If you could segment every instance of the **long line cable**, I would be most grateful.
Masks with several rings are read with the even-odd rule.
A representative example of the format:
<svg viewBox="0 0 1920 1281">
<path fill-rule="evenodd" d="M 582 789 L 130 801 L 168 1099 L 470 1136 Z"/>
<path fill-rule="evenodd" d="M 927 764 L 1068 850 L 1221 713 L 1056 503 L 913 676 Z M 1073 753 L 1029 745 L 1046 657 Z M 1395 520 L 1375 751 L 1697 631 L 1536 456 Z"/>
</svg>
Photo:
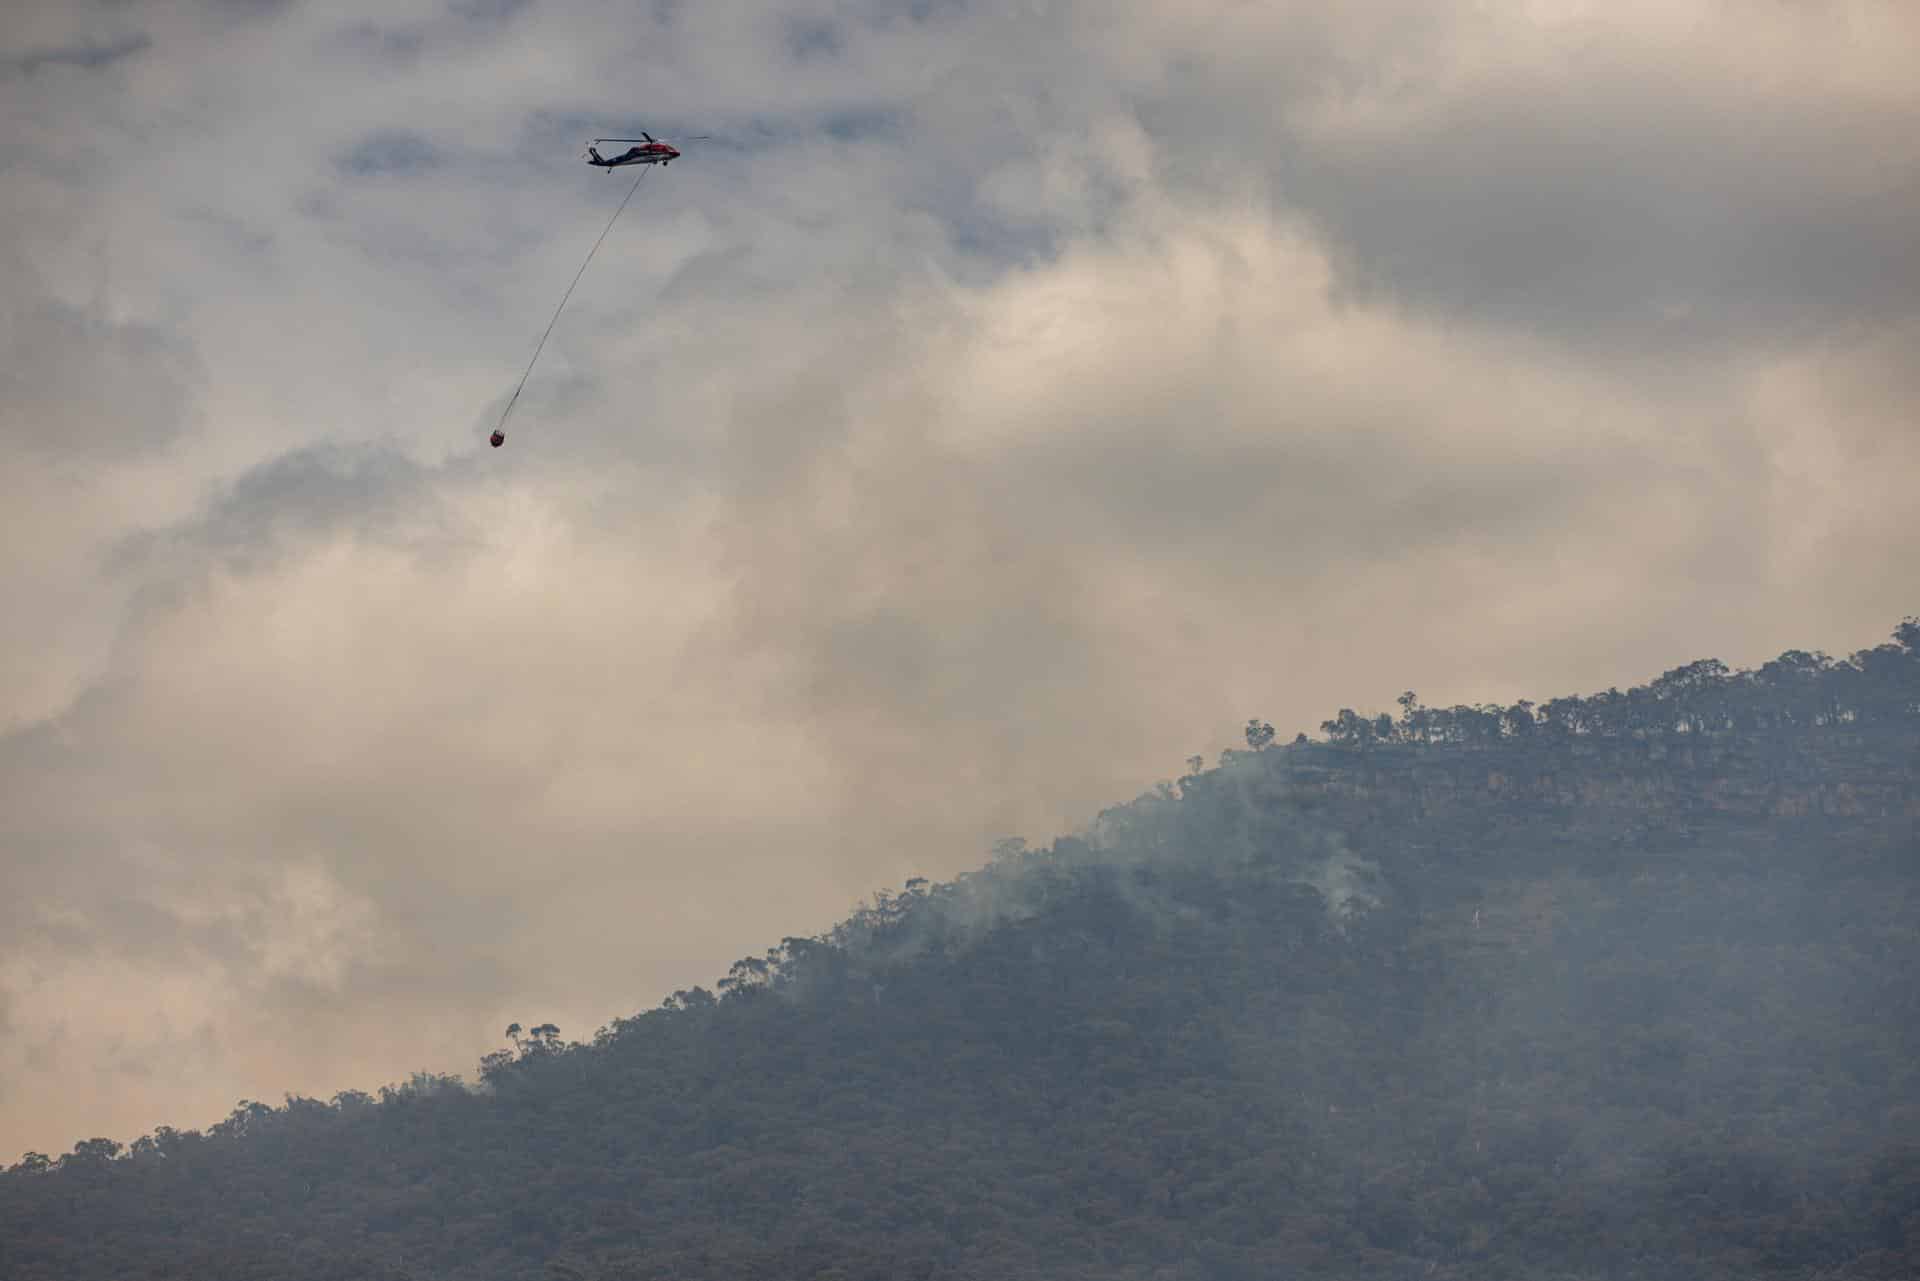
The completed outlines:
<svg viewBox="0 0 1920 1281">
<path fill-rule="evenodd" d="M 593 258 L 636 191 L 647 170 L 643 167 L 636 176 L 633 185 L 619 205 L 589 252 L 563 296 L 514 392 L 496 425 L 496 434 L 502 430 L 567 302 Z"/>
</svg>

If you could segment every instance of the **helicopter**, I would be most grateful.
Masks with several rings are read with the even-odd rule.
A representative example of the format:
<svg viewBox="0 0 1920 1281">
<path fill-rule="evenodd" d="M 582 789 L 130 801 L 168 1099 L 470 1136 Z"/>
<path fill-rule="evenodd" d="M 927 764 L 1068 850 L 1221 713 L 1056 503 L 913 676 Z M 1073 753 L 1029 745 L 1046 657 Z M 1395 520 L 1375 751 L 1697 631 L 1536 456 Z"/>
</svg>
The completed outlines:
<svg viewBox="0 0 1920 1281">
<path fill-rule="evenodd" d="M 636 165 L 666 165 L 682 154 L 678 148 L 641 130 L 641 138 L 596 138 L 587 146 L 585 159 L 592 165 L 610 172 L 615 168 Z M 644 177 L 643 170 L 608 222 L 586 257 L 557 307 L 497 425 L 487 438 L 490 446 L 497 449 L 505 443 L 504 426 L 575 287 Z M 601 155 L 594 144 L 604 142 L 636 143 L 625 152 L 610 159 Z"/>
<path fill-rule="evenodd" d="M 602 168 L 610 174 L 614 168 L 632 165 L 658 164 L 665 166 L 681 154 L 678 148 L 668 143 L 657 140 L 643 130 L 640 138 L 595 138 L 593 144 L 604 142 L 623 142 L 636 144 L 620 155 L 610 158 L 603 157 L 591 143 L 588 147 L 586 159 L 589 164 Z"/>
</svg>

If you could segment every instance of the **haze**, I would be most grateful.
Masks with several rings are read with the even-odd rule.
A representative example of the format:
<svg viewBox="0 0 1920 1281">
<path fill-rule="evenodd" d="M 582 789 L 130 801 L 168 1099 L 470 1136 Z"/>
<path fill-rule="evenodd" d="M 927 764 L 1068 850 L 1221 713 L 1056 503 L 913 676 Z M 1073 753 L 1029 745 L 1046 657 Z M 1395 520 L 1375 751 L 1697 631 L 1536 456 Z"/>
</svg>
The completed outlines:
<svg viewBox="0 0 1920 1281">
<path fill-rule="evenodd" d="M 953 876 L 1006 834 L 1047 839 L 1233 741 L 1251 714 L 1291 731 L 1414 687 L 1428 704 L 1549 696 L 1644 681 L 1680 653 L 1750 665 L 1786 648 L 1870 646 L 1920 598 L 1912 515 L 1920 389 L 1920 13 L 1886 3 L 965 3 L 244 2 L 27 4 L 0 31 L 0 1155 L 214 1121 L 241 1099 L 375 1087 L 418 1069 L 469 1073 L 509 1021 L 551 1021 L 577 1038 L 912 875 Z M 558 325 L 498 452 L 484 442 L 571 273 L 627 186 L 579 162 L 589 136 L 715 134 L 645 181 Z"/>
</svg>

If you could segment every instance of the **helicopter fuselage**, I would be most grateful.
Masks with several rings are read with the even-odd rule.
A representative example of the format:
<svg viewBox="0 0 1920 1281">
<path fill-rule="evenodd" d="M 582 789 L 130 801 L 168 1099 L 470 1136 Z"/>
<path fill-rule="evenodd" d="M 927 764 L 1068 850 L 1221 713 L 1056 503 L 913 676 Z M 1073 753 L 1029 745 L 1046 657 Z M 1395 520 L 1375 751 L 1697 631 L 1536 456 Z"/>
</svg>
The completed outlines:
<svg viewBox="0 0 1920 1281">
<path fill-rule="evenodd" d="M 608 170 L 638 164 L 666 164 L 680 155 L 679 151 L 668 144 L 654 143 L 641 146 L 630 147 L 625 153 L 611 158 L 602 157 L 596 150 L 590 149 L 588 164 Z"/>
</svg>

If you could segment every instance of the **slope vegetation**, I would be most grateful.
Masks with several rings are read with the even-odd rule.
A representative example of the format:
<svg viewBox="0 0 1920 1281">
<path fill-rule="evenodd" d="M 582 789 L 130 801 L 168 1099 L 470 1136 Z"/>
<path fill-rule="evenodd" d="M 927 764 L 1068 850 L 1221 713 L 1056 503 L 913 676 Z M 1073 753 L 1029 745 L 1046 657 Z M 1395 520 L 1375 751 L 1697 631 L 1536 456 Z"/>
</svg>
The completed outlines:
<svg viewBox="0 0 1920 1281">
<path fill-rule="evenodd" d="M 818 938 L 794 938 L 579 1044 L 540 1024 L 482 1063 L 474 1085 L 424 1075 L 371 1096 L 243 1104 L 205 1134 L 162 1129 L 130 1146 L 90 1139 L 56 1160 L 32 1153 L 0 1177 L 0 1274 L 21 1280 L 60 1277 L 834 1279 L 1647 1278 L 1887 1281 L 1920 1275 L 1920 626 L 1909 619 L 1890 643 L 1843 661 L 1792 653 L 1753 673 L 1695 662 L 1634 691 L 1505 708 L 1425 709 L 1408 693 L 1398 718 L 1344 713 L 1287 746 L 1255 720 L 1247 744 L 1041 851 L 1007 841 L 987 868 L 946 885 L 914 880 Z"/>
</svg>

